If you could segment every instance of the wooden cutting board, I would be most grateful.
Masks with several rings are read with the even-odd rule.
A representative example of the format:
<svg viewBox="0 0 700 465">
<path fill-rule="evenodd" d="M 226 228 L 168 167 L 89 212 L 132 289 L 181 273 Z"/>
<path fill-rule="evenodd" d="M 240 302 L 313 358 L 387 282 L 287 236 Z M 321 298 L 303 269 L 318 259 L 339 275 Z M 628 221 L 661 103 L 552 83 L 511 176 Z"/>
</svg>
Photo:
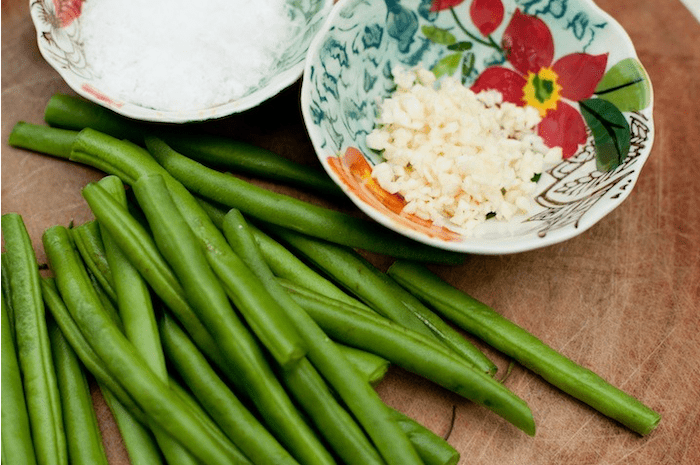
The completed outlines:
<svg viewBox="0 0 700 465">
<path fill-rule="evenodd" d="M 656 140 L 650 157 L 632 194 L 620 207 L 578 238 L 537 251 L 499 257 L 471 256 L 459 267 L 431 267 L 449 282 L 495 308 L 577 362 L 589 368 L 663 414 L 661 425 L 649 437 L 640 437 L 548 385 L 541 378 L 516 365 L 505 384 L 530 404 L 539 428 L 536 437 L 528 437 L 489 412 L 400 369 L 392 369 L 377 389 L 384 400 L 448 439 L 462 454 L 461 463 L 489 465 L 700 464 L 700 165 L 700 25 L 678 0 L 599 0 L 598 5 L 615 17 L 628 31 L 651 78 L 655 93 Z M 102 175 L 92 169 L 10 148 L 6 143 L 11 127 L 19 120 L 42 124 L 43 107 L 54 92 L 73 93 L 39 55 L 26 1 L 2 1 L 2 212 L 22 213 L 41 261 L 46 259 L 39 240 L 44 228 L 57 224 L 79 223 L 92 218 L 79 192 L 86 183 Z M 263 146 L 298 161 L 312 165 L 317 163 L 300 116 L 297 84 L 263 105 L 244 114 L 206 124 L 206 128 Z M 98 392 L 94 395 L 111 465 L 129 463 L 114 423 Z M 354 211 L 349 205 L 333 205 L 291 189 L 257 181 L 260 185 L 335 208 Z M 486 349 L 504 372 L 510 361 Z M 368 256 L 382 270 L 390 264 L 386 257 Z M 542 8 L 566 1 L 541 0 Z"/>
</svg>

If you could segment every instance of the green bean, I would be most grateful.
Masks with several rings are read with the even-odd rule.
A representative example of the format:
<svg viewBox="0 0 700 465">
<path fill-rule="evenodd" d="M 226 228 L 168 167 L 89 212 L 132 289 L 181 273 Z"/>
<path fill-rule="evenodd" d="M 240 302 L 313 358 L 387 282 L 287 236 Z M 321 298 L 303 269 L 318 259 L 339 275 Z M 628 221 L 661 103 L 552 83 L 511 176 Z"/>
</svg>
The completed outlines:
<svg viewBox="0 0 700 465">
<path fill-rule="evenodd" d="M 14 319 L 14 313 L 11 304 L 11 296 L 9 278 L 9 273 L 0 273 L 2 292 L 2 294 L 5 300 L 5 304 L 8 317 L 10 324 L 10 334 L 13 341 L 15 340 Z M 0 270 L 7 269 L 6 261 L 7 262 L 6 252 L 3 251 L 0 255 L 1 262 L 0 266 Z"/>
<path fill-rule="evenodd" d="M 157 161 L 175 178 L 194 194 L 212 200 L 228 207 L 235 207 L 252 218 L 293 229 L 310 235 L 346 245 L 392 256 L 432 262 L 460 263 L 463 259 L 462 254 L 430 247 L 406 238 L 371 221 L 359 218 L 337 211 L 320 207 L 288 196 L 263 189 L 233 176 L 208 168 L 176 152 L 161 140 L 153 137 L 146 137 L 146 146 Z"/>
<path fill-rule="evenodd" d="M 288 464 L 297 463 L 270 433 L 266 430 L 221 379 L 185 333 L 173 319 L 166 315 L 160 319 L 160 329 L 164 348 L 172 364 L 203 407 L 228 436 L 243 452 L 247 457 L 257 464 Z"/>
<path fill-rule="evenodd" d="M 67 230 L 61 226 L 55 226 L 46 230 L 43 235 L 44 248 L 55 276 L 57 287 L 66 305 L 85 338 L 96 353 L 149 418 L 187 447 L 194 455 L 207 464 L 229 464 L 239 462 L 239 458 L 230 454 L 225 445 L 203 428 L 200 422 L 158 377 L 151 370 L 103 309 L 71 244 Z"/>
<path fill-rule="evenodd" d="M 455 449 L 444 439 L 431 431 L 413 419 L 397 410 L 390 409 L 392 415 L 409 437 L 426 465 L 456 465 L 459 460 L 460 456 L 459 452 Z"/>
<path fill-rule="evenodd" d="M 530 410 L 525 402 L 493 378 L 478 370 L 437 342 L 425 338 L 418 334 L 382 317 L 365 312 L 321 296 L 314 298 L 307 294 L 292 292 L 290 295 L 333 340 L 374 353 L 388 360 L 393 364 L 426 378 L 450 390 L 491 410 L 504 418 L 528 434 L 534 435 L 535 427 Z"/>
<path fill-rule="evenodd" d="M 63 158 L 68 158 L 74 141 L 77 136 L 77 131 L 55 128 L 50 128 L 40 125 L 24 122 L 17 122 L 13 128 L 8 139 L 8 144 L 11 146 L 39 152 Z"/>
<path fill-rule="evenodd" d="M 137 420 L 131 411 L 124 407 L 114 394 L 99 383 L 100 390 L 107 405 L 110 410 L 121 435 L 131 465 L 162 465 L 164 462 L 160 451 L 149 429 Z"/>
<path fill-rule="evenodd" d="M 347 360 L 363 378 L 372 385 L 377 385 L 384 377 L 388 370 L 390 364 L 389 361 L 372 353 L 342 344 L 336 344 Z"/>
<path fill-rule="evenodd" d="M 48 327 L 50 341 L 62 405 L 64 427 L 66 434 L 68 453 L 71 465 L 104 465 L 108 464 L 87 379 L 78 358 L 54 321 L 49 318 Z"/>
<path fill-rule="evenodd" d="M 641 435 L 649 434 L 659 423 L 660 415 L 633 397 L 613 386 L 592 371 L 579 365 L 552 348 L 523 328 L 508 320 L 485 304 L 452 286 L 419 264 L 399 261 L 391 266 L 388 272 L 395 279 L 422 300 L 433 307 L 447 319 L 528 368 L 556 387 L 578 399 Z"/>
<path fill-rule="evenodd" d="M 8 464 L 20 464 L 33 465 L 37 463 L 32 440 L 25 396 L 12 331 L 12 323 L 9 317 L 5 300 L 5 293 L 1 294 L 2 332 L 0 341 L 2 345 L 1 355 L 2 359 L 2 388 L 1 392 L 2 398 L 1 421 L 2 441 L 2 462 Z"/>
<path fill-rule="evenodd" d="M 165 383 L 169 380 L 149 289 L 140 275 L 113 240 L 109 232 L 98 225 L 108 266 L 114 272 L 113 281 L 120 316 L 124 324 L 124 333 L 153 372 Z M 153 427 L 153 434 L 168 463 L 174 465 L 197 464 L 197 460 L 179 443 L 159 427 Z M 126 197 L 123 185 L 118 177 L 110 175 L 100 180 L 99 184 L 126 207 Z"/>
<path fill-rule="evenodd" d="M 113 280 L 119 313 L 124 325 L 125 334 L 145 359 L 151 369 L 165 381 L 167 374 L 164 356 L 160 341 L 159 333 L 149 288 L 137 270 L 115 242 L 108 230 L 97 223 L 103 243 L 108 269 L 113 273 Z M 126 208 L 126 198 L 123 185 L 117 176 L 108 176 L 97 182 L 101 186 L 121 204 Z"/>
<path fill-rule="evenodd" d="M 132 185 L 140 176 L 148 174 L 167 174 L 166 170 L 150 155 L 148 151 L 129 141 L 116 139 L 106 134 L 87 128 L 80 131 L 73 144 L 69 159 L 76 162 L 88 165 L 110 174 L 118 176 L 125 184 Z"/>
<path fill-rule="evenodd" d="M 155 175 L 142 177 L 132 186 L 151 227 L 157 245 L 172 267 L 182 284 L 185 294 L 203 323 L 218 343 L 225 355 L 244 382 L 252 399 L 263 416 L 270 421 L 269 425 L 275 432 L 277 437 L 300 462 L 319 463 L 332 463 L 331 457 L 299 415 L 287 394 L 276 379 L 259 346 L 247 329 L 238 318 L 219 279 L 210 266 L 220 263 L 207 261 L 207 257 L 200 251 L 205 250 L 178 209 L 169 192 L 162 177 Z M 262 286 L 258 283 L 256 291 L 251 287 L 239 290 L 254 299 L 266 295 Z M 294 328 L 290 326 L 278 335 L 282 337 Z M 274 340 L 276 336 L 270 333 L 270 340 Z M 241 305 L 236 301 L 237 306 L 241 311 Z"/>
<path fill-rule="evenodd" d="M 136 141 L 142 139 L 143 131 L 152 126 L 121 116 L 114 112 L 82 98 L 58 93 L 50 98 L 45 108 L 44 119 L 50 126 L 78 131 L 88 127 L 120 139 L 128 139 Z"/>
<path fill-rule="evenodd" d="M 97 222 L 93 220 L 72 228 L 70 231 L 75 244 L 83 260 L 88 268 L 112 301 L 116 301 L 116 296 L 113 284 L 112 274 L 106 258 L 103 242 L 99 226 Z"/>
<path fill-rule="evenodd" d="M 170 388 L 176 395 L 195 415 L 201 422 L 204 427 L 212 434 L 219 438 L 221 442 L 226 444 L 229 450 L 239 456 L 240 463 L 247 465 L 253 465 L 251 461 L 243 455 L 242 451 L 230 440 L 196 400 L 189 391 L 182 387 L 176 378 L 170 377 L 169 384 Z"/>
<path fill-rule="evenodd" d="M 2 269 L 9 274 L 16 340 L 20 367 L 23 377 L 25 395 L 37 462 L 41 464 L 68 464 L 65 432 L 63 427 L 61 405 L 45 319 L 45 309 L 42 299 L 38 266 L 34 250 L 22 217 L 15 213 L 7 213 L 2 216 L 2 230 L 5 242 L 7 269 Z"/>
<path fill-rule="evenodd" d="M 283 307 L 308 345 L 308 358 L 337 393 L 373 442 L 378 451 L 388 464 L 402 464 L 421 463 L 420 459 L 404 433 L 399 429 L 398 425 L 387 417 L 385 406 L 370 384 L 361 379 L 334 344 L 311 318 L 295 303 L 278 283 L 265 263 L 239 210 L 232 209 L 226 216 L 224 223 L 224 233 L 234 249 L 239 253 L 251 269 L 262 281 L 270 293 Z"/>
</svg>

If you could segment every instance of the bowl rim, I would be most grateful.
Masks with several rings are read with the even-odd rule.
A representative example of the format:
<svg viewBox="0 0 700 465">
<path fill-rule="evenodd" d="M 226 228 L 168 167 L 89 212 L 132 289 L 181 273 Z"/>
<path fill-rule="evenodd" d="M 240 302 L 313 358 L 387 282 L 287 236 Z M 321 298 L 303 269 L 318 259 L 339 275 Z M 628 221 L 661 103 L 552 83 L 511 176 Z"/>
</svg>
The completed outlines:
<svg viewBox="0 0 700 465">
<path fill-rule="evenodd" d="M 306 53 L 301 54 L 301 61 L 271 78 L 267 85 L 246 96 L 225 103 L 202 109 L 194 110 L 158 110 L 140 105 L 124 100 L 112 99 L 91 88 L 88 81 L 55 61 L 41 37 L 45 27 L 37 9 L 33 7 L 37 0 L 30 0 L 30 15 L 35 31 L 37 46 L 43 58 L 59 75 L 66 84 L 80 96 L 111 110 L 123 116 L 145 122 L 162 123 L 181 123 L 200 122 L 208 120 L 221 118 L 243 112 L 259 105 L 275 96 L 296 82 L 302 77 L 305 67 Z M 332 11 L 334 0 L 318 0 L 321 5 L 319 12 L 322 27 Z M 321 30 L 320 28 L 309 43 L 309 45 Z"/>
<path fill-rule="evenodd" d="M 592 0 L 571 0 L 576 4 L 588 8 L 607 21 L 621 41 L 616 46 L 623 46 L 629 58 L 635 58 L 648 78 L 649 86 L 649 103 L 645 110 L 650 117 L 645 121 L 649 129 L 645 148 L 638 156 L 639 163 L 629 178 L 628 186 L 613 199 L 609 198 L 604 202 L 597 202 L 594 215 L 584 214 L 573 226 L 569 225 L 547 233 L 543 238 L 529 232 L 525 238 L 506 237 L 490 240 L 465 236 L 459 241 L 444 241 L 398 224 L 393 220 L 360 199 L 342 182 L 334 171 L 329 167 L 326 159 L 329 155 L 322 155 L 323 150 L 319 146 L 319 137 L 313 129 L 309 129 L 309 122 L 313 120 L 310 107 L 310 92 L 312 69 L 320 51 L 320 47 L 341 12 L 349 5 L 368 0 L 338 0 L 325 22 L 312 41 L 308 49 L 302 81 L 300 101 L 302 116 L 316 154 L 326 172 L 360 210 L 381 225 L 419 242 L 442 249 L 480 255 L 503 255 L 530 251 L 557 244 L 582 234 L 608 215 L 627 199 L 638 181 L 642 169 L 651 154 L 655 137 L 655 129 L 653 116 L 654 104 L 654 89 L 645 67 L 639 58 L 632 39 L 621 24 Z"/>
</svg>

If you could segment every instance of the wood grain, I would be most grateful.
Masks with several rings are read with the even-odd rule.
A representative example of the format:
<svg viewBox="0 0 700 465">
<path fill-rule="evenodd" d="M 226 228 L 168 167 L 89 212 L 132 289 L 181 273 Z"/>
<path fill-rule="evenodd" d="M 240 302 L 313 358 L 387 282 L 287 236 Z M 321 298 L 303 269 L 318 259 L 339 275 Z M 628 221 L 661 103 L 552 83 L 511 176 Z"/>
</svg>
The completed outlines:
<svg viewBox="0 0 700 465">
<path fill-rule="evenodd" d="M 620 207 L 579 237 L 538 251 L 499 257 L 471 256 L 462 267 L 432 267 L 448 281 L 491 306 L 559 350 L 635 396 L 664 415 L 660 427 L 649 436 L 641 438 L 546 384 L 542 379 L 516 365 L 506 384 L 531 405 L 539 429 L 535 438 L 528 437 L 485 410 L 406 372 L 394 368 L 377 388 L 387 403 L 411 415 L 441 435 L 451 430 L 449 440 L 462 454 L 462 464 L 501 465 L 700 464 L 700 173 L 700 25 L 678 0 L 599 0 L 598 5 L 615 17 L 629 33 L 654 85 L 656 138 L 652 152 L 631 195 Z M 55 91 L 73 93 L 39 55 L 26 1 L 2 1 L 2 213 L 14 211 L 23 214 L 41 261 L 46 259 L 39 240 L 44 229 L 55 224 L 79 223 L 91 218 L 79 189 L 102 174 L 92 169 L 10 148 L 6 143 L 11 128 L 19 119 L 41 124 L 44 104 Z M 304 163 L 317 164 L 300 116 L 297 84 L 270 101 L 244 114 L 203 125 L 204 129 L 247 140 Z M 111 465 L 129 463 L 117 431 L 99 393 L 94 394 Z M 324 200 L 268 183 L 259 184 L 326 205 Z M 486 348 L 502 370 L 510 361 Z M 368 256 L 381 269 L 390 265 L 386 257 Z M 354 212 L 348 204 L 335 207 Z"/>
</svg>

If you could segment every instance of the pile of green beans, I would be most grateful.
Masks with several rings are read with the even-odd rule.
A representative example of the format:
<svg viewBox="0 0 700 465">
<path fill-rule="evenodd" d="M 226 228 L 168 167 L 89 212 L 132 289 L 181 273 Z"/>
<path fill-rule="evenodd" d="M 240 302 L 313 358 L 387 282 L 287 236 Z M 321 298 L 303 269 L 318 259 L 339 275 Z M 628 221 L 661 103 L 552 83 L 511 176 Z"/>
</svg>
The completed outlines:
<svg viewBox="0 0 700 465">
<path fill-rule="evenodd" d="M 127 139 L 140 144 L 146 134 L 158 134 L 177 151 L 208 166 L 228 170 L 241 174 L 287 184 L 326 197 L 338 199 L 345 198 L 342 190 L 319 168 L 296 163 L 266 149 L 226 137 L 208 134 L 195 130 L 183 132 L 180 128 L 171 131 L 157 125 L 134 121 L 84 99 L 64 94 L 54 94 L 45 107 L 44 119 L 50 126 L 67 130 L 63 134 L 69 136 L 74 131 L 88 127 L 120 139 Z"/>
<path fill-rule="evenodd" d="M 535 434 L 535 421 L 527 403 L 494 377 L 496 366 L 453 326 L 457 326 L 534 371 L 549 382 L 640 434 L 649 434 L 659 422 L 659 414 L 558 353 L 521 328 L 427 271 L 423 262 L 456 263 L 462 258 L 373 228 L 372 223 L 266 191 L 212 168 L 226 163 L 229 156 L 267 159 L 244 173 L 268 176 L 286 164 L 264 151 L 216 137 L 169 134 L 156 127 L 129 121 L 73 97 L 56 95 L 47 107 L 46 120 L 55 127 L 18 123 L 10 136 L 11 145 L 93 166 L 108 175 L 85 186 L 81 193 L 96 219 L 68 228 L 58 224 L 45 230 L 41 239 L 48 259 L 48 276 L 42 276 L 22 217 L 16 213 L 3 214 L 2 292 L 3 464 L 107 464 L 87 381 L 93 378 L 113 415 L 132 464 L 409 465 L 455 465 L 460 454 L 444 439 L 382 402 L 374 387 L 392 365 L 410 371 L 494 412 L 530 436 Z M 385 253 L 396 260 L 386 273 L 374 268 L 356 249 Z M 285 175 L 307 186 L 317 182 L 290 164 Z"/>
</svg>

